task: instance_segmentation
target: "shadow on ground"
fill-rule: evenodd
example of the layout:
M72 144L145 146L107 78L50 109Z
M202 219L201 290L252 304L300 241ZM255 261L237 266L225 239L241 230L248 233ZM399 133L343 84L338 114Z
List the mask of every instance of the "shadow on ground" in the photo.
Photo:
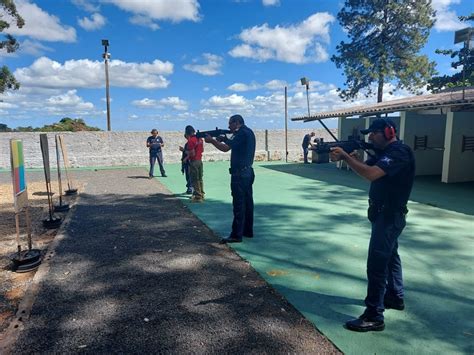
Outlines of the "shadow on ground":
M416 177L410 200L436 207L470 215L474 215L474 182L453 183L447 184L441 182L441 176L420 176ZM306 178L366 191L368 191L368 183L351 171L343 169L337 169L334 164L273 164L271 165L261 165L263 167L285 173L300 176Z

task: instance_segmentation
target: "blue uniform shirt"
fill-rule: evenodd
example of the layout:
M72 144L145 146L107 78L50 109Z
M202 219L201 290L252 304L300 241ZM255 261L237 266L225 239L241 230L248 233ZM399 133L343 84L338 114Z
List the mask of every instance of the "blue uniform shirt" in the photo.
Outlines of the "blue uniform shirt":
M243 124L239 129L231 138L226 140L225 142L231 149L231 170L236 172L241 170L252 166L254 159L255 152L256 146L256 141L255 136L252 130Z
M369 198L377 204L384 205L396 209L406 205L412 189L415 173L415 161L413 153L410 147L400 141L396 141L388 145L383 151L377 151L376 157L369 159L366 163L371 166L375 165L382 169L387 174L382 177L372 182L370 186Z
M162 138L160 136L156 136L156 137L151 136L147 138L147 144L150 144L149 148L150 150L150 152L157 152L161 151L161 145L163 142Z

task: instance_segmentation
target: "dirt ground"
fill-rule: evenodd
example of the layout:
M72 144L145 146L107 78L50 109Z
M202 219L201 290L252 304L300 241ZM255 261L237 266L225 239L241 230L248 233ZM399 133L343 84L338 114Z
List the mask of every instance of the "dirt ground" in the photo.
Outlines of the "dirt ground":
M35 270L24 273L17 273L12 271L11 256L17 252L17 243L13 197L12 184L0 184L0 333L6 329L16 313L18 306L26 291L36 271ZM48 199L47 197L46 186L44 182L34 182L28 184L28 195L32 234L32 248L41 250L44 256L49 244L57 233L57 229L47 229L43 227L42 221L49 217ZM26 213L22 212L20 215L20 245L22 250L26 250L28 246L27 242ZM63 198L63 204L67 203L71 205L74 202L75 196L69 197L67 196ZM53 205L59 205L59 200L58 195L53 192ZM64 218L67 213L54 213ZM53 183L52 190L59 191Z

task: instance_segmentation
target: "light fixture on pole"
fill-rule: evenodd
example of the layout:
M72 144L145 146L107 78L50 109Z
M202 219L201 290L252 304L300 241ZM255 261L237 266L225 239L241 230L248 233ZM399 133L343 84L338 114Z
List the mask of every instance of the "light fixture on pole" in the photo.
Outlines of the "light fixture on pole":
M110 109L110 105L109 84L108 62L111 56L108 52L109 41L107 39L103 39L102 42L103 47L104 45L104 52L102 56L103 56L105 65L106 87L106 95L107 115L107 131L111 131Z
M465 97L465 70L468 58L470 55L470 43L473 37L474 33L474 27L469 27L461 30L456 31L455 34L454 44L461 43L459 42L464 42L464 56L462 74L462 88L463 86L462 98L464 101Z
M306 87L307 100L308 114L308 121L310 118L310 113L309 96L309 92L308 94L309 88L309 79L308 79L305 77L304 77L300 79L301 83L301 85L305 85ZM321 119L317 119L320 123L326 130L331 136L335 141L339 141L324 123Z
M308 112L308 118L310 117L310 113L309 96L309 79L308 79L305 77L304 77L300 79L301 83L301 85L305 85L306 87L307 104Z

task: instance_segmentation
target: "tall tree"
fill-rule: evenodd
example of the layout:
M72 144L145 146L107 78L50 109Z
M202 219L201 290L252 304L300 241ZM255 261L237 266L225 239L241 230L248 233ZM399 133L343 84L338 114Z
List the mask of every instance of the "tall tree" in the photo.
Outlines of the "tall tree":
M456 58L451 64L451 68L457 69L463 67L462 71L455 73L451 75L435 76L428 82L428 91L437 92L446 88L451 88L467 86L474 86L474 49L464 45L460 50L442 50L438 49L435 51L437 54L448 55L453 59ZM468 16L459 16L459 20L462 22L474 21L474 12Z
M6 30L11 26L9 21L13 21L17 27L22 28L24 24L24 20L18 13L15 5L12 0L0 0L0 33ZM0 69L0 94L9 89L18 89L20 85L10 71L7 66L2 66ZM7 33L4 40L0 42L0 51L6 50L8 54L18 50L19 45L15 38Z
M368 97L374 94L373 84L377 85L377 102L381 102L383 98L383 87L385 83L396 82L396 89L404 88L414 93L426 83L432 76L434 72L434 62L430 62L427 56L417 54L426 42L434 22L435 13L431 6L431 0L346 0L344 6L338 14L338 19L350 39L349 43L341 42L337 47L338 54L331 58L338 68L343 67L346 80L344 84L347 88L339 89L339 96L345 100L354 99L360 91Z

